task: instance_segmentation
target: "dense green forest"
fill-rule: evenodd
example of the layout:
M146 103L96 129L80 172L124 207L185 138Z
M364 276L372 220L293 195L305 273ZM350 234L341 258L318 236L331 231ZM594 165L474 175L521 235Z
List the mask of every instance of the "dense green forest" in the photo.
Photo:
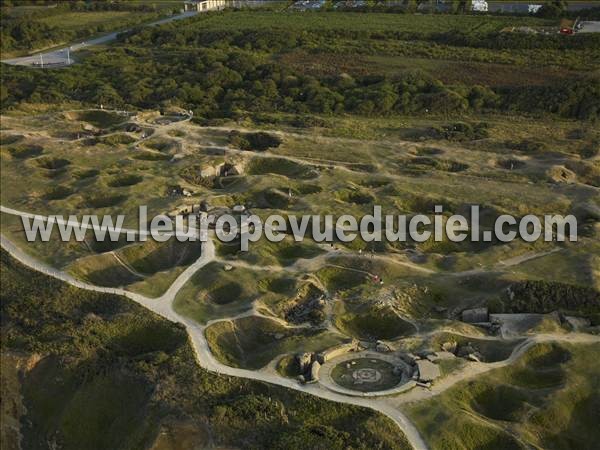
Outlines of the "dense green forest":
M64 449L146 448L157 436L163 424L188 424L180 432L190 434L189 426L204 434L209 433L211 445L247 448L396 449L409 448L391 421L368 410L324 401L312 396L261 383L211 374L197 366L184 328L159 317L123 297L81 290L26 268L1 251L2 351L18 355L39 355L37 363L23 374L21 392L27 412L22 419L23 449L44 448L50 443ZM15 392L2 392L4 401ZM178 436L185 442L186 434Z
M507 19L496 19L472 29L463 26L470 17L448 19L440 26L429 20L431 16L416 17L409 22L423 20L423 31L393 31L396 18L389 14L373 15L367 24L360 18L365 15L346 13L322 13L304 16L298 21L294 15L269 12L226 12L205 15L180 23L134 30L121 38L119 44L87 55L72 68L40 71L16 67L3 67L1 96L3 108L12 108L21 102L54 103L73 101L117 107L154 108L167 105L178 105L194 111L197 118L237 118L248 114L269 112L333 114L346 113L370 116L401 114L457 114L475 112L507 112L525 114L551 114L580 119L598 118L600 104L600 80L593 70L600 59L600 36L592 34L569 37L498 32ZM529 86L517 85L509 78L492 86L481 83L439 80L443 73L427 67L407 67L400 70L379 70L400 56L426 62L446 59L477 63L523 67L541 60L554 65L555 69L580 70L574 75ZM303 52L307 60L320 64L322 55L351 58L379 58L384 62L361 66L361 73L351 74L340 71L336 60L322 77L303 70L302 64L287 63ZM542 78L546 69L537 67Z

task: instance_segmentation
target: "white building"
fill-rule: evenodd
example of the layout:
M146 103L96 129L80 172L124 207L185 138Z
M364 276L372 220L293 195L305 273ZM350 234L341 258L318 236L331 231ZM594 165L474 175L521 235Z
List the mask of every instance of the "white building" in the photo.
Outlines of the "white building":
M528 6L528 10L529 14L535 14L541 9L543 5L539 4L529 4Z
M226 4L226 0L193 0L189 1L184 1L184 11L197 11L199 12L213 10L217 10L225 8Z
M483 0L473 0L472 3L472 11L477 12L488 12L488 5L487 1Z

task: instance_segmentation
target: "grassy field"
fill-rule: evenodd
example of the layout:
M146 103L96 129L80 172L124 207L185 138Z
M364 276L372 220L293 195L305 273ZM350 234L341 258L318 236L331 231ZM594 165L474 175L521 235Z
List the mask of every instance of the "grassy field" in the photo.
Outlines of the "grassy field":
M328 331L308 328L287 328L274 320L258 317L248 317L231 321L221 321L209 326L205 331L206 337L212 353L223 363L237 367L252 369L262 368L277 356L284 353L307 352L319 352L342 342L344 338Z
M270 296L281 300L281 295L263 288L263 281L272 278L268 272L258 271L242 268L237 268L228 272L223 269L224 265L215 262L207 265L196 273L177 295L174 306L179 313L188 316L201 323L212 319L234 315L249 309L253 301L261 297L263 301L267 301Z
M295 13L284 14L277 12L247 12L242 11L231 14L212 15L196 19L198 23L197 27L207 30L229 30L262 29L267 28L293 30L352 30L356 32L371 31L390 31L424 33L441 32L460 29L469 31L486 32L498 31L508 26L522 26L526 25L541 26L551 25L555 22L529 17L485 17L450 15L437 16L431 15L421 15L416 18L412 15L399 14L371 13L367 15L339 12L326 12L301 14Z
M488 227L499 213L516 215L575 212L584 221L596 202L590 192L595 183L593 159L582 156L599 137L593 127L569 121L556 122L552 128L544 122L496 117L486 118L489 136L483 139L447 140L431 135L431 130L453 123L447 119L342 117L333 122L325 117L325 127L304 129L282 124L284 142L268 157L256 157L249 152L233 156L214 155L204 150L227 143L227 132L185 124L171 126L165 134L154 124L158 116L147 112L136 117L142 128L126 132L133 118L95 110L24 117L3 116L2 149L2 203L28 211L72 213L126 213L126 225L137 226L137 205L148 205L149 215L164 213L185 202L171 195L168 187L177 184L196 192L189 203L206 199L213 205L229 207L245 203L263 218L272 213L352 214L358 217L371 212L374 203L381 205L385 213L430 214L434 204L442 204L447 214L468 211L469 204L482 204L484 224ZM453 298L493 297L475 277L467 287L450 278L424 277L404 266L357 256L358 249L388 255L414 249L420 254L417 265L436 271L453 272L477 269L495 271L499 261L553 249L551 245L518 241L506 244L431 242L368 245L360 239L343 247L351 254L327 262L350 268L322 267L315 272L331 293L349 291L348 296L377 297L381 288L367 281L367 273L381 275L386 286L416 283L446 293L444 303ZM498 289L504 289L514 278L559 279L575 284L598 283L588 250L598 245L592 226L587 225L580 238L583 244L568 244L561 251L515 267L510 276L490 275ZM269 266L289 267L297 261L322 255L324 250L310 241L295 244L289 238L276 245L263 240L250 245L250 252L237 252L234 245L218 245L218 253L222 258ZM155 295L178 273L174 265L172 275L158 274L176 253L160 253L145 262L143 255L132 255L133 247L119 252L133 270L156 279L161 288L151 289L152 281L130 279L132 288ZM214 168L226 162L240 165L241 175L223 178L223 185L212 187L189 184L181 175L185 167ZM52 243L28 245L32 252L43 259L65 266L81 256L91 256L87 247ZM565 183L551 177L553 167L573 167L576 182ZM2 226L15 240L22 242L18 221L7 219ZM195 300L207 310L197 316L220 317L216 303ZM76 140L91 126L108 137ZM137 146L143 129L152 130L156 135ZM267 292L253 294L232 304L245 305ZM262 303L272 305L285 297L269 294ZM144 152L167 157L151 161L140 157ZM46 130L50 138L29 133L31 129ZM25 194L21 182L23 172L28 174ZM507 160L520 163L513 171ZM429 299L422 304L434 308ZM69 147L60 143L68 138Z
M409 414L432 448L448 449L479 448L491 449L504 448L526 448L530 446L553 449L593 448L598 437L594 422L599 403L597 372L599 368L596 356L599 349L597 345L573 345L542 344L532 347L514 366L495 370L475 380L462 383L431 400L409 407Z
M361 339L374 341L381 339L396 339L410 335L416 331L412 325L399 317L394 311L388 308L384 308L379 310L371 310L361 313L348 313L336 315L335 323L338 329L351 336Z
M2 7L3 21L3 33L6 29L6 40L11 42L3 43L2 52L3 58L27 54L34 50L48 49L64 43L96 36L111 31L117 31L148 22L154 21L171 13L172 9L168 10L163 6L155 9L114 11L74 11L60 6L56 8L47 8L44 15L43 7ZM18 27L26 27L26 30L18 31ZM16 32L12 27L17 27Z
M106 31L119 28L129 23L141 21L154 17L154 13L144 13L129 11L99 11L95 12L70 12L53 16L43 17L37 20L47 25L59 27L67 31L79 32L89 28L101 26L105 27Z

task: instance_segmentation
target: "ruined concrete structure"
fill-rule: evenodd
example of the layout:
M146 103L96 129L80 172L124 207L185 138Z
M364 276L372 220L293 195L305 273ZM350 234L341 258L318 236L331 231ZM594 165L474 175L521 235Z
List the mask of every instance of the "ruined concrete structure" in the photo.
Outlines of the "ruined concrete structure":
M310 369L310 380L311 382L315 382L319 380L319 371L321 367L321 365L318 361L314 361L311 366Z
M484 323L489 321L489 312L487 307L483 307L481 308L467 309L462 312L462 321L468 323Z
M431 382L438 378L441 374L439 366L435 364L430 361L425 359L416 361L417 366L419 373L419 381L423 383Z
M306 373L313 359L313 354L311 353L299 353L294 356L299 367L301 373Z
M361 347L358 340L352 340L352 342L340 345L327 350L317 355L317 361L322 364L330 360L340 356L346 353L356 351L360 351Z

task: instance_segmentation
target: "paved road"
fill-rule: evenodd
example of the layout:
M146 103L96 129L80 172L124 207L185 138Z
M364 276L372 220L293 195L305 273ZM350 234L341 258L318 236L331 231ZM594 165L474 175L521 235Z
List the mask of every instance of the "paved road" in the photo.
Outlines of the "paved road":
M600 21L584 21L583 23L582 21L582 26L581 30L577 31L580 33L600 33Z
M72 57L72 53L85 48L95 45L104 44L115 40L119 34L129 30L121 30L100 36L99 37L83 41L80 43L28 56L17 58L3 60L2 63L13 65L32 66L42 68L42 63L44 68L66 66L75 62ZM150 26L159 25L187 18L199 13L195 11L190 11L146 24L146 26Z

